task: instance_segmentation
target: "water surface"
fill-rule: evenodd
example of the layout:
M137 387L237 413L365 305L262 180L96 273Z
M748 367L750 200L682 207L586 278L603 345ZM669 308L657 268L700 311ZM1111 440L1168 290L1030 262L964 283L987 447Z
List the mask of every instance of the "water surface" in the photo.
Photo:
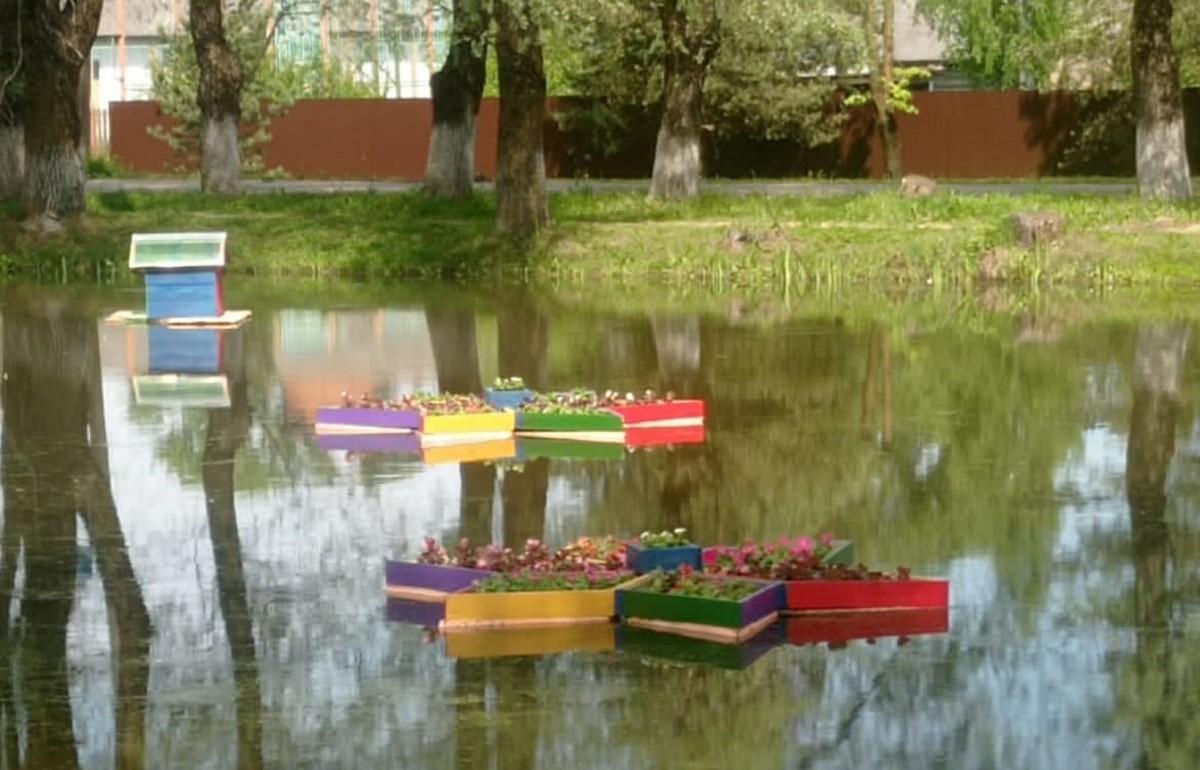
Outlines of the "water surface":
M150 767L671 768L1186 768L1200 757L1200 430L1194 407L1200 373L1191 324L1154 317L1090 320L1088 314L969 312L956 299L907 305L856 297L804 304L716 298L695 309L674 300L594 303L579 295L330 288L279 284L234 288L235 304L255 310L250 325L187 351L220 359L227 401L199 407L154 397L137 378L165 360L146 330L103 325L104 313L141 303L139 291L14 288L4 292L0 559L0 769ZM686 526L703 543L829 531L855 539L863 561L952 579L949 633L837 645L776 645L741 670L662 659L620 639L593 638L587 652L477 660L416 626L387 621L381 560L415 555L423 536L513 542ZM656 388L706 398L711 413L706 444L633 452L612 460L426 464L416 455L353 455L319 448L312 435L313 412L345 389L385 396L418 389L475 390L498 374L519 374L536 387Z

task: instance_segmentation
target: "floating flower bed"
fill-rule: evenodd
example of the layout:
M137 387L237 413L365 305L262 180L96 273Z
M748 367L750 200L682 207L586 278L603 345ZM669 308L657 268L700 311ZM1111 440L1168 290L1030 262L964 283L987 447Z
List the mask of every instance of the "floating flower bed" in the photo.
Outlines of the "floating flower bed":
M890 637L899 637L902 642L914 636L945 633L949 628L949 612L946 607L938 608L844 612L828 614L808 614L787 618L785 622L788 642L795 645L805 645L825 643L835 647L844 645L850 641L862 639L873 640Z
M624 426L621 418L602 406L596 393L588 390L577 389L569 392L539 394L521 406L516 415L516 430L524 433L563 434L565 438L622 443Z
M745 643L734 645L725 643L685 637L634 626L622 625L617 630L617 647L622 653L681 663L706 665L728 670L742 670L748 667L774 649L782 642L782 635L769 630L759 634Z
M446 616L441 629L448 631L475 629L610 622L615 613L615 593L617 588L629 582L631 577L628 573L583 571L573 572L546 572L527 569L516 573L493 575L478 581L470 589L446 596Z
M321 433L371 433L408 431L419 432L428 436L439 434L473 434L486 437L507 436L513 432L515 425L513 413L494 408L477 396L445 394L438 395L416 394L396 400L373 399L365 396L356 399L343 395L343 402L340 406L319 408L317 416L316 432Z
M695 572L686 566L675 572L657 571L644 576L619 591L618 607L622 620L629 625L694 638L729 644L737 644L752 638L776 620L782 601L782 584L778 582L705 575Z
M629 391L623 395L611 390L603 394L599 400L600 405L619 415L626 427L679 427L703 425L705 418L705 405L702 400L688 399L681 400L676 398L674 393L669 391L661 397L651 390L647 390L639 396Z
M702 558L702 549L688 539L685 528L677 528L672 531L664 531L659 533L643 532L638 539L627 546L626 553L627 564L636 573L648 573L657 570L671 571L684 566L700 570Z
M445 641L447 654L452 657L467 659L543 655L570 652L610 652L616 648L615 626L609 623L586 623L575 625L565 625L531 628L486 628L469 632L447 634Z
M863 565L830 564L823 558L821 549L807 537L792 541L785 539L765 544L747 543L739 547L721 547L709 550L705 557L705 572L719 575L780 580L786 582L784 611L797 612L944 607L948 606L948 580L911 577L908 569L901 567L895 574L872 570ZM828 534L820 539L826 554L831 553L835 541Z
M476 548L465 537L449 551L432 538L426 537L416 562L387 560L384 565L388 596L426 602L444 602L449 594L471 588L476 582L498 572L515 572L525 569L560 572L603 569L619 570L624 568L624 546L611 538L581 538L552 553L540 540L528 539L522 552L492 544Z
M515 410L535 397L535 393L526 387L521 377L509 377L507 378L497 378L494 382L492 387L485 389L484 400L490 405L498 409Z

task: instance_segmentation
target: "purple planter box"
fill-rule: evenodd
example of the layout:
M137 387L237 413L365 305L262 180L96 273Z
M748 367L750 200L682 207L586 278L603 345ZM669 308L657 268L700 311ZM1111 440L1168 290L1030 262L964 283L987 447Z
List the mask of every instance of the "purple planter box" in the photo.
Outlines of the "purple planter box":
M423 423L421 415L417 411L348 407L320 407L317 412L316 423L321 424L357 427L372 429L420 431Z
M475 581L487 578L492 574L491 571L445 565L434 565L409 562L387 560L384 564L388 597L430 602L444 602L446 595L470 588Z
M660 569L664 571L673 571L686 564L699 572L702 567L702 550L700 546L694 545L664 548L646 548L631 542L626 548L626 563L631 570L640 574L651 572Z
M326 450L343 450L361 453L421 453L421 435L413 433L400 433L398 434L323 434L316 437L318 446Z
M402 599L388 599L386 607L386 618L388 622L404 623L423 627L436 629L445 616L445 609L443 605L435 603Z

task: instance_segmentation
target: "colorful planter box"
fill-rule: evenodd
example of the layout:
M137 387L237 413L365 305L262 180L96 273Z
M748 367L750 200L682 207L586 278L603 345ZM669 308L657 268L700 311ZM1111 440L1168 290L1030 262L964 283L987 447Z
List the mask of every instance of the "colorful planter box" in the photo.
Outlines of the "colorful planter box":
M726 670L744 670L781 644L783 640L782 634L773 632L774 626L744 643L735 645L685 637L626 625L617 628L617 649L622 653L681 663L705 665Z
M700 400L679 400L675 401L609 407L610 411L620 416L626 427L677 427L703 425L705 418L705 403Z
M442 604L425 601L388 598L386 606L386 618L388 622L403 623L431 629L436 629L444 617L444 608Z
M450 594L471 588L475 581L486 578L493 574L489 571L449 565L440 565L388 560L384 563L388 597L429 602L444 602Z
M737 644L749 640L776 621L783 599L783 584L777 581L750 581L761 583L762 588L741 601L736 601L654 592L640 589L651 580L651 576L644 576L633 583L618 590L618 605L622 621L633 626L726 644Z
M785 622L787 640L794 645L807 645L823 643L839 645L858 639L877 639L889 637L907 637L944 633L949 630L949 608L927 608L904 610L887 610L825 614L812 614L787 618Z
M625 433L625 446L629 448L648 448L662 446L701 444L706 441L706 430L704 424L694 426L672 427L627 427Z
M328 451L341 450L356 453L418 454L421 460L427 464L474 462L508 459L516 456L516 442L512 437L481 441L473 434L444 434L432 436L416 433L397 433L339 434L317 434L316 442L319 447Z
M352 407L323 407L317 410L316 431L320 433L379 433L408 431L419 432L429 436L444 434L474 434L481 435L512 434L515 424L512 412L495 412L441 415L424 415L414 410L398 410Z
M404 433L369 433L363 434L319 433L315 436L318 447L328 451L340 450L357 453L420 454L422 447L421 434L406 432Z
M948 606L949 582L942 579L912 578L907 580L804 580L787 582L785 611L790 612L818 612L926 608L944 608Z
M607 461L624 459L625 449L619 444L561 439L539 438L534 436L524 435L518 438L516 444L516 455L519 460L530 460L543 458L553 459L603 460Z
M466 633L453 633L446 636L446 652L450 657L462 659L473 659L520 656L538 656L571 652L610 652L616 649L616 627L610 623L579 624L537 628L496 628L479 630Z
M531 389L502 390L489 388L484 390L484 400L491 406L498 409L515 410L525 403L533 399L535 394Z
M520 432L583 433L621 433L624 429L623 423L617 415L605 412L553 413L517 411L515 429Z
M616 613L616 590L622 586L612 588L587 590L476 593L470 590L453 593L446 597L446 617L442 625L443 630L450 632L487 628L531 627L610 622Z
M635 543L630 543L626 548L626 563L630 569L639 574L651 572L657 570L672 571L686 565L698 571L702 568L702 547L694 545L664 548L647 548Z

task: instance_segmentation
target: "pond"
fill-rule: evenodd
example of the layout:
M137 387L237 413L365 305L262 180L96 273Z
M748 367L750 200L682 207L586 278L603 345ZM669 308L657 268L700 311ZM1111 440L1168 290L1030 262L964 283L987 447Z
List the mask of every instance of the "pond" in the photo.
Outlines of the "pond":
M1191 767L1200 752L1200 428L1195 407L1200 371L1193 325L1135 305L1128 317L1110 303L1005 306L976 299L862 295L761 299L709 294L542 292L234 282L231 305L255 311L249 325L167 352L145 328L104 325L107 312L142 303L140 290L11 287L3 293L2 506L0 528L0 767L806 768ZM773 644L734 666L686 663L609 633L563 654L490 658L387 616L382 560L415 556L425 535L519 544L533 536L558 546L581 534L628 534L680 525L704 543L826 532L853 539L863 562L952 580L948 632L826 643L793 624L771 629ZM357 453L319 447L311 426L316 409L347 392L386 395L419 390L475 391L498 375L519 374L534 386L672 390L708 401L706 441L596 457L460 463L415 454ZM161 391L142 375L218 361L222 375L214 389Z

